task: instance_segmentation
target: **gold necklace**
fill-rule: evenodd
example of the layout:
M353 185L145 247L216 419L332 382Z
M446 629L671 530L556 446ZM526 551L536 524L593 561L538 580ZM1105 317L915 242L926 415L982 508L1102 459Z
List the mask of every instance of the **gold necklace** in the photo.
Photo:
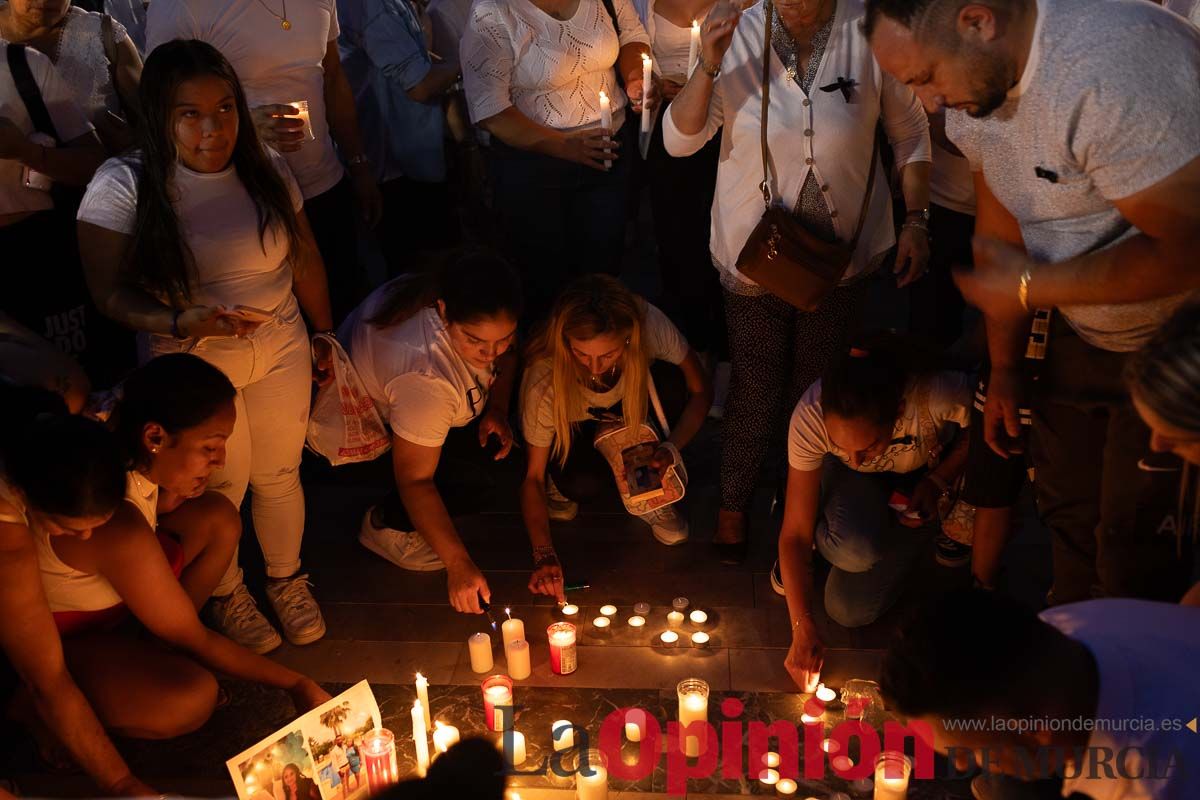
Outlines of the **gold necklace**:
M286 4L286 0L282 0L282 15L276 13L266 4L265 0L258 0L261 5L273 16L280 20L280 25L283 30L287 31L291 29L292 25L287 17Z

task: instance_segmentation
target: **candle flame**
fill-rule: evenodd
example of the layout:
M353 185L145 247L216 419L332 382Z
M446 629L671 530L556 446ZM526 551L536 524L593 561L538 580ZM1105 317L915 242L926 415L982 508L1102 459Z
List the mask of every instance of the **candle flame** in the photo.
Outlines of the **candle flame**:
M694 19L692 25L693 29L694 29L698 30L700 26L698 19Z
M435 730L439 730L446 726L439 720L435 720L434 724L435 726Z
M425 681L426 679L420 672L416 672L416 679L418 682Z
M650 56L644 53L640 55L644 64L649 63L651 60Z
M607 100L608 100L608 97L605 91L601 90L600 89L599 96L600 100L602 103Z
M510 607L505 607L505 612L509 619L511 619L511 611Z

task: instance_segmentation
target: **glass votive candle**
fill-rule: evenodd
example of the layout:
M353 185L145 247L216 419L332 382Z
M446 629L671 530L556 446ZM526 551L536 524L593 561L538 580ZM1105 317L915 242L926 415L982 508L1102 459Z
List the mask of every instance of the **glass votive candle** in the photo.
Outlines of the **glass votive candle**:
M701 610L693 610L690 615L690 619L693 624L702 625L706 623L708 619L707 613Z
M640 628L646 625L645 617L638 615L629 617L628 621L628 625L635 628Z
M574 672L577 668L576 627L570 622L556 622L547 627L547 633L550 649L550 657L552 672L559 675L566 675Z
M689 602L688 598L684 597L677 597L672 600L672 607L674 611L682 612L688 608Z
M759 781L764 785L769 786L773 786L778 783L780 776L779 772L775 769L768 768L761 770L759 776Z
M677 645L679 638L679 634L673 631L668 630L663 632L659 637L661 644L665 647L674 647Z
M482 683L482 689L485 719L491 731L503 731L504 715L498 708L509 707L513 706L513 682L508 676L498 674L487 677Z
M697 757L708 748L707 732L708 726L701 726L700 735L690 735L685 731L694 722L708 722L708 702L710 686L704 680L692 678L683 680L677 684L678 718L680 733L680 748L688 758Z
M616 606L610 604L606 604L600 608L600 612L603 616L608 617L614 616L617 612Z
M667 614L667 619L669 627L679 627L683 623L685 616L682 612L673 610Z
M369 791L373 794L398 781L398 771L394 735L389 729L377 728L364 737L362 749L362 763L366 773Z
M874 800L906 800L908 787L912 766L911 760L902 753L895 751L883 751L875 759L874 786Z
M776 791L779 796L792 796L798 791L798 785L795 780L788 778L781 778L776 784Z
M578 605L572 604L566 604L561 607L561 612L564 616L573 617L577 616L579 613L579 609Z
M709 645L710 639L709 634L702 631L692 633L691 638L692 647L701 648L705 648Z
M295 116L299 117L304 123L302 132L305 140L311 141L315 140L315 133L312 127L311 122L309 104L308 100L300 100L289 103L296 109Z
M608 757L599 749L590 749L583 753L576 765L575 775L576 787L576 800L608 800ZM586 768L583 762L586 758Z
M643 602L639 602L634 605L634 613L641 616L649 614L651 607L649 603Z

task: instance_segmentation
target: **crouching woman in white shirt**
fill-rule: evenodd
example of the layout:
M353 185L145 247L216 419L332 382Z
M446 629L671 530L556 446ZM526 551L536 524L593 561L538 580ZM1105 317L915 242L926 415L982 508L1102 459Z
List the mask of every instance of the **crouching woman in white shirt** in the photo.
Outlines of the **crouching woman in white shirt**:
M720 515L715 539L721 559L732 563L745 558L749 502L770 443L786 413L844 344L857 318L867 290L863 278L882 266L897 241L895 261L900 286L917 279L926 269L929 253L926 226L930 148L927 119L913 92L882 72L858 26L863 13L862 0L789 0L755 5L742 12L726 0L720 0L702 24L701 61L664 115L664 144L673 156L691 155L722 129L710 249L723 286L733 372L723 427ZM882 122L900 171L906 207L912 216L896 235L886 174L878 164L857 247L841 282L810 312L798 310L737 271L737 257L763 214L762 115L764 38L768 17L772 25L767 136L772 173L769 182L773 202L792 211L807 230L823 240L850 242L858 225L872 161L880 158L875 142L877 123Z
M455 254L431 272L398 277L373 292L343 324L339 332L361 381L392 433L392 463L396 492L366 512L359 540L364 547L402 568L419 572L446 569L451 606L463 613L481 613L480 599L491 600L487 581L471 558L455 526L454 517L478 510L493 484L492 468L510 452L513 439L507 416L516 368L516 354L512 349L522 308L521 287L514 271L505 262L482 250Z
M324 636L325 624L299 565L306 509L298 472L309 412L312 354L301 308L318 332L332 327L324 267L302 208L301 193L282 157L260 144L240 83L228 61L212 46L195 40L176 40L157 47L146 61L140 91L145 124L139 128L140 147L128 156L107 161L90 184L79 213L79 239L90 288L102 312L147 337L150 353L191 352L223 370L237 388L237 418L224 466L214 474L212 486L240 508L248 486L253 490L251 509L268 576L267 595L290 642L303 645ZM213 624L237 642L260 654L280 645L281 637L253 604L235 557L217 588L210 610Z

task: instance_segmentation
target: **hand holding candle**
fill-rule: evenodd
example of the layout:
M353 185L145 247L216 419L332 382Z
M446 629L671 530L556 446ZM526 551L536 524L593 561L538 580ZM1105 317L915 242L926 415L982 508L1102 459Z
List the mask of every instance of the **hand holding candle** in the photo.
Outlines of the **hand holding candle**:
M613 121L611 107L611 101L606 93L602 89L599 93L599 99L601 118L601 128L611 133L613 126ZM605 159L604 164L606 169L611 168L612 164L611 159Z

